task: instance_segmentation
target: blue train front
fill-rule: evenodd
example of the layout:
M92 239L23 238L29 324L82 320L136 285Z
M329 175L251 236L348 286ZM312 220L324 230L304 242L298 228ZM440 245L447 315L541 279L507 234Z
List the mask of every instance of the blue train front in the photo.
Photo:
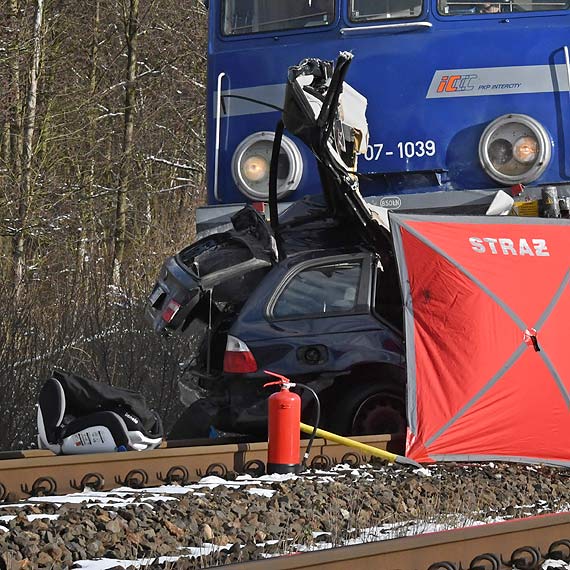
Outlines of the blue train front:
M340 51L351 51L355 57L346 80L368 99L369 146L359 163L361 193L384 196L446 191L451 200L465 190L487 190L524 185L531 195L546 185L557 185L559 196L568 196L570 173L570 62L566 45L570 45L568 2L551 0L509 0L505 2L477 2L467 0L298 0L289 3L274 0L211 0L210 7L208 117L208 204L224 205L267 200L269 168L274 129L280 116L288 67L309 56L333 61ZM286 202L320 191L317 164L307 148L286 132L281 151L278 175L278 198Z

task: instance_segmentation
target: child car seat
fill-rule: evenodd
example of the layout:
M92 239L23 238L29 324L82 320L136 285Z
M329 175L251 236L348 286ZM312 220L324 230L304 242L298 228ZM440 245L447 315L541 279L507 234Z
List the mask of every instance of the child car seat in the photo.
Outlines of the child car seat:
M39 448L49 449L58 454L73 454L153 449L161 444L163 437L162 423L156 412L148 409L142 395L134 391L118 388L62 371L55 370L40 391L37 415Z

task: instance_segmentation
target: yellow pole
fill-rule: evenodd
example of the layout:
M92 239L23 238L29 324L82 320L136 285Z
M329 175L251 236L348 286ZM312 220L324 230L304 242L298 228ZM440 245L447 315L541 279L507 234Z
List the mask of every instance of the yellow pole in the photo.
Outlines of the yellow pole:
M372 456L377 457L392 462L411 465L418 468L422 468L420 464L406 457L383 450L357 441L346 437L342 436L317 428L315 436L320 438L358 449ZM301 422L300 427L301 431L308 434L313 434L314 427Z

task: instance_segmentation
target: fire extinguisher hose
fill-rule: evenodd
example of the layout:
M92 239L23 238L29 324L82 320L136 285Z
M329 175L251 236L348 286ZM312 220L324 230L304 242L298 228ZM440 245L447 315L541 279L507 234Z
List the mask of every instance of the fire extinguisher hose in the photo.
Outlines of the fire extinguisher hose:
M358 449L372 456L381 458L390 462L414 466L417 468L423 468L420 464L409 458L380 449L357 441L346 437L342 436L305 424L301 421L300 428L302 432L320 437L327 440Z
M310 434L310 438L305 452L301 464L301 469L304 470L306 469L306 464L310 454L314 440L316 436L318 430L318 426L320 421L320 401L315 391L311 387L298 383L294 384L300 388L304 389L310 392L314 398L316 403L316 407L315 426L313 427L311 432L305 432ZM300 426L304 425L302 422Z

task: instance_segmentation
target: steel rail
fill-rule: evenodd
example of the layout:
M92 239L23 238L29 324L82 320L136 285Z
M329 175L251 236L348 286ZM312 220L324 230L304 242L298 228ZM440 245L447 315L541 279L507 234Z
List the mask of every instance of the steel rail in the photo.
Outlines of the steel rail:
M122 486L138 488L149 487L176 482L183 484L196 481L205 476L212 475L223 477L230 472L247 473L258 476L264 473L267 459L267 443L246 441L228 443L227 440L187 440L169 442L163 447L150 451L57 456L47 450L31 450L0 453L0 502L17 500L35 495L49 495L70 493L89 487L96 490L109 490ZM369 457L344 445L340 445L316 438L311 451L308 465L315 468L327 468L338 463L360 464L369 461ZM401 447L402 441L389 435L373 435L353 438L363 443L387 450ZM308 440L301 440L301 454L305 451Z
M570 513L557 513L459 529L356 545L231 565L236 570L309 570L318 568L328 570L380 568L384 570L504 570L511 568L538 570L546 558L570 561ZM14 500L34 494L68 493L86 486L103 490L125 485L137 487L150 486L176 481L182 483L194 481L205 475L224 475L230 471L258 473L265 468L267 446L266 442L237 442L193 440L168 442L164 447L153 451L65 456L56 456L47 451L35 450L0 453L0 496L2 500ZM355 465L369 459L348 447L317 439L310 457L313 466L325 468L340 461ZM389 436L364 436L356 439L363 443L386 449L401 446L401 442Z
M312 569L341 570L367 570L371 569L392 570L498 570L518 568L525 570L539 569L546 558L570 561L570 513L558 513L452 530L331 549L231 565L232 570L308 570Z

